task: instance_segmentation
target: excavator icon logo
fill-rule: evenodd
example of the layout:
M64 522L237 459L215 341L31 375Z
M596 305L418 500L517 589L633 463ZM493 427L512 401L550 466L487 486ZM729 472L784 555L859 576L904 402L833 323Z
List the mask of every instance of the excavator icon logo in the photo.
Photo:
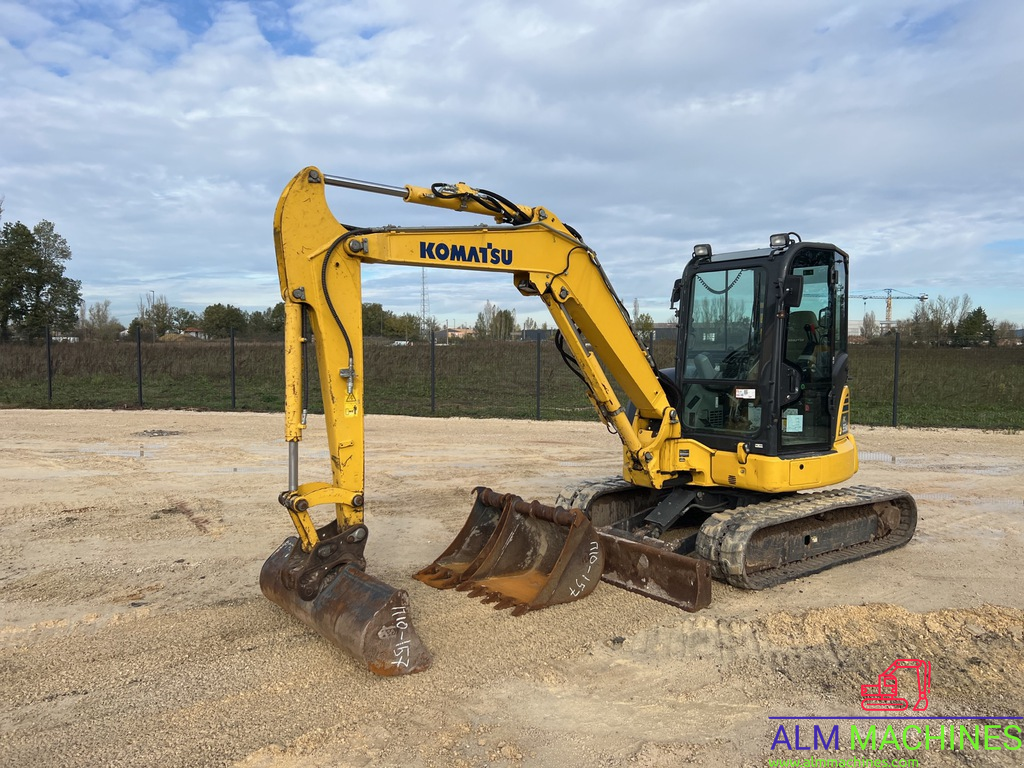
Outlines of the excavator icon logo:
M899 697L896 670L916 670L918 699L911 709L915 711L927 711L931 677L930 662L917 659L897 659L882 673L878 677L878 683L861 684L861 708L866 711L884 711L897 712L906 710L911 707L909 699Z

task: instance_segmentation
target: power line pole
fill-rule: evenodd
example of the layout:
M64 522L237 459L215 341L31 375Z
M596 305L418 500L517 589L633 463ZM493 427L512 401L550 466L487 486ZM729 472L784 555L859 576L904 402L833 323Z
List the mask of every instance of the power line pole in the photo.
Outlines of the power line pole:
M421 295L420 318L420 325L421 335L425 337L430 329L429 326L429 302L427 284L427 272L426 268L421 268Z

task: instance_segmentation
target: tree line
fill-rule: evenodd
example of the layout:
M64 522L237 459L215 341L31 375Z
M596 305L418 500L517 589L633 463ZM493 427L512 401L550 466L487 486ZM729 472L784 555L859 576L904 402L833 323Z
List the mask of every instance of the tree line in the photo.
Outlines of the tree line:
M200 313L170 305L166 297L151 293L139 300L136 316L125 330L116 318L109 318L109 300L92 306L82 326L89 338L116 338L123 329L133 339L137 333L144 339L155 340L172 335L195 335L211 339L226 338L233 333L237 336L258 339L279 337L284 331L284 303L280 302L264 310L247 311L230 304L217 303L209 305ZM94 309L98 317L98 322L92 319Z
M247 311L229 304L215 303L198 312L171 305L166 296L150 292L139 298L136 315L127 326L111 313L111 300L98 301L86 307L82 300L80 281L69 278L64 272L72 254L69 246L50 221L41 221L31 229L20 222L6 222L0 230L0 341L42 339L48 334L73 336L87 340L112 340L126 336L155 341L166 337L197 336L205 338L224 338L232 334L245 338L279 338L284 328L284 305L282 301L264 310ZM363 304L364 335L409 341L424 341L441 329L435 318L424 318L411 313L397 314L374 302ZM520 338L522 331L538 328L532 317L518 323L514 309L505 309L487 300L472 327L472 339L509 340ZM634 304L637 331L650 333L654 321ZM0 219L4 207L0 198Z
M21 222L4 222L0 232L0 343L14 340L33 341L45 338L47 334L73 336L87 340L113 340L125 336L153 341L170 336L196 335L205 338L224 338L233 333L243 338L280 338L284 327L284 303L280 302L263 310L247 311L230 304L215 303L198 312L171 305L166 296L150 292L139 299L136 315L126 326L112 313L110 300L96 302L86 307L82 300L81 282L68 277L65 272L72 255L70 247L51 222L43 220L31 228ZM386 309L379 303L363 303L363 322L365 335L410 341L425 340L439 327L434 317L424 321L412 313L398 314ZM477 338L512 339L521 329L512 310L506 310L487 302L474 327ZM529 318L523 326L536 326ZM0 218L4 208L0 198Z
M165 296L150 292L139 300L136 317L126 326L111 314L109 299L84 307L80 282L64 274L72 255L70 247L51 222L43 220L31 228L20 222L5 222L0 230L0 343L16 339L31 341L44 338L47 332L101 340L139 333L145 339L156 340L169 335L200 335L207 338L224 338L233 333L244 338L280 338L284 325L283 301L263 310L247 311L229 304L214 303L198 313L171 305ZM913 344L972 346L1017 342L1017 330L1009 321L993 321L982 307L975 307L969 295L949 298L942 296L917 306L911 319L897 321L893 328L882 327L873 311L863 316L862 335L869 341L882 342L894 329ZM434 317L426 318L410 313L398 314L372 302L363 304L364 335L409 341L424 341L441 328ZM514 309L505 309L487 300L473 326L473 339L508 340L519 338L522 331L538 328L532 317L518 323ZM634 329L643 337L651 337L654 321L633 302ZM0 197L0 219L4 203Z
M31 228L21 222L4 222L0 232L0 343L14 340L35 341L45 338L47 334L74 336L88 340L113 340L125 335L132 337L138 332L146 341L188 334L211 338L224 338L233 333L248 338L279 338L284 328L284 306L282 301L264 310L247 311L230 304L214 303L199 312L173 306L166 297L152 292L140 298L136 315L127 326L111 313L111 300L96 302L87 307L82 302L81 282L68 277L65 272L72 255L70 247L51 222L43 220ZM416 315L391 313L379 304L369 303L362 307L366 334L411 340L423 338L438 327L432 319L426 328ZM0 197L0 219L4 207Z
M971 298L967 293L959 297L948 298L940 295L935 299L919 303L910 319L896 321L891 328L883 328L872 311L864 315L862 326L862 336L869 341L882 342L895 331L899 332L902 338L910 342L935 346L977 346L1015 343L1018 339L1016 326L1010 321L992 321L982 306L975 307Z

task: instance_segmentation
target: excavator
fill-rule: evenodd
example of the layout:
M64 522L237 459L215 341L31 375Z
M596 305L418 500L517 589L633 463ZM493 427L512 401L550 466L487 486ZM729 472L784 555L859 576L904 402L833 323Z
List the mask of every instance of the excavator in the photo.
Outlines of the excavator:
M761 589L899 547L913 537L917 516L915 500L904 491L845 484L858 470L857 446L851 431L847 325L849 255L829 243L805 242L794 232L771 235L767 247L719 254L708 244L697 244L670 292L678 323L675 365L659 369L593 251L576 230L544 207L518 205L501 195L460 182L398 187L334 176L308 166L290 181L276 205L274 239L285 318L285 438L288 448L288 488L278 496L296 529L262 566L259 585L270 600L378 674L391 677L428 669L432 656L413 626L408 593L369 574L366 564L364 386L361 265L388 264L509 274L521 295L540 298L557 326L556 345L565 363L578 376L598 417L622 442L622 473L616 477L571 482L551 504L477 487L470 516L449 546L413 577L432 587L465 591L516 615L585 598L601 580L692 612L710 605L712 578L743 589ZM339 223L326 203L327 186L353 189L485 218L470 226L350 226ZM298 449L306 424L305 378L309 351L316 353L330 458L330 480L300 482ZM311 509L331 509L326 522L315 523Z
M931 683L931 667L930 662L917 659L896 659L884 672L879 675L876 683L861 684L861 706L864 711L886 711L895 712L910 709L914 711L923 711L928 709L928 694ZM896 670L914 670L916 674L918 697L913 706L909 700L899 697Z

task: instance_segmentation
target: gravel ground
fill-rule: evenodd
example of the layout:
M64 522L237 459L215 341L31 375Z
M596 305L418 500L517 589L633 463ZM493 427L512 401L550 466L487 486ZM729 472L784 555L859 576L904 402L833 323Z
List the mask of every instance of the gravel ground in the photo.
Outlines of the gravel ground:
M457 593L432 590L409 577L444 549L470 510L472 487L483 485L548 502L570 481L616 474L621 460L618 440L598 424L368 416L367 498L369 572L409 591L416 630L435 656L431 670L403 678L377 679L263 598L257 584L261 563L292 530L276 499L287 478L281 415L165 411L0 411L0 608L0 755L12 766L455 766L766 765L768 757L825 757L825 751L773 750L781 716L861 716L859 691L898 657L928 660L933 673L927 714L939 717L1024 715L1024 600L1022 552L1022 435L949 430L859 429L862 463L856 483L906 488L919 500L920 524L915 540L901 550L755 594L715 584L711 608L691 615L603 584L585 600L516 618ZM833 757L918 758L922 766L1020 765L1022 751L1000 736L1001 750L942 749L935 743L911 754L890 743L873 752L851 751L846 720ZM327 454L322 420L313 419L302 447L302 480L326 479ZM912 673L899 673L901 695L914 686ZM1001 728L1006 721L964 721Z

